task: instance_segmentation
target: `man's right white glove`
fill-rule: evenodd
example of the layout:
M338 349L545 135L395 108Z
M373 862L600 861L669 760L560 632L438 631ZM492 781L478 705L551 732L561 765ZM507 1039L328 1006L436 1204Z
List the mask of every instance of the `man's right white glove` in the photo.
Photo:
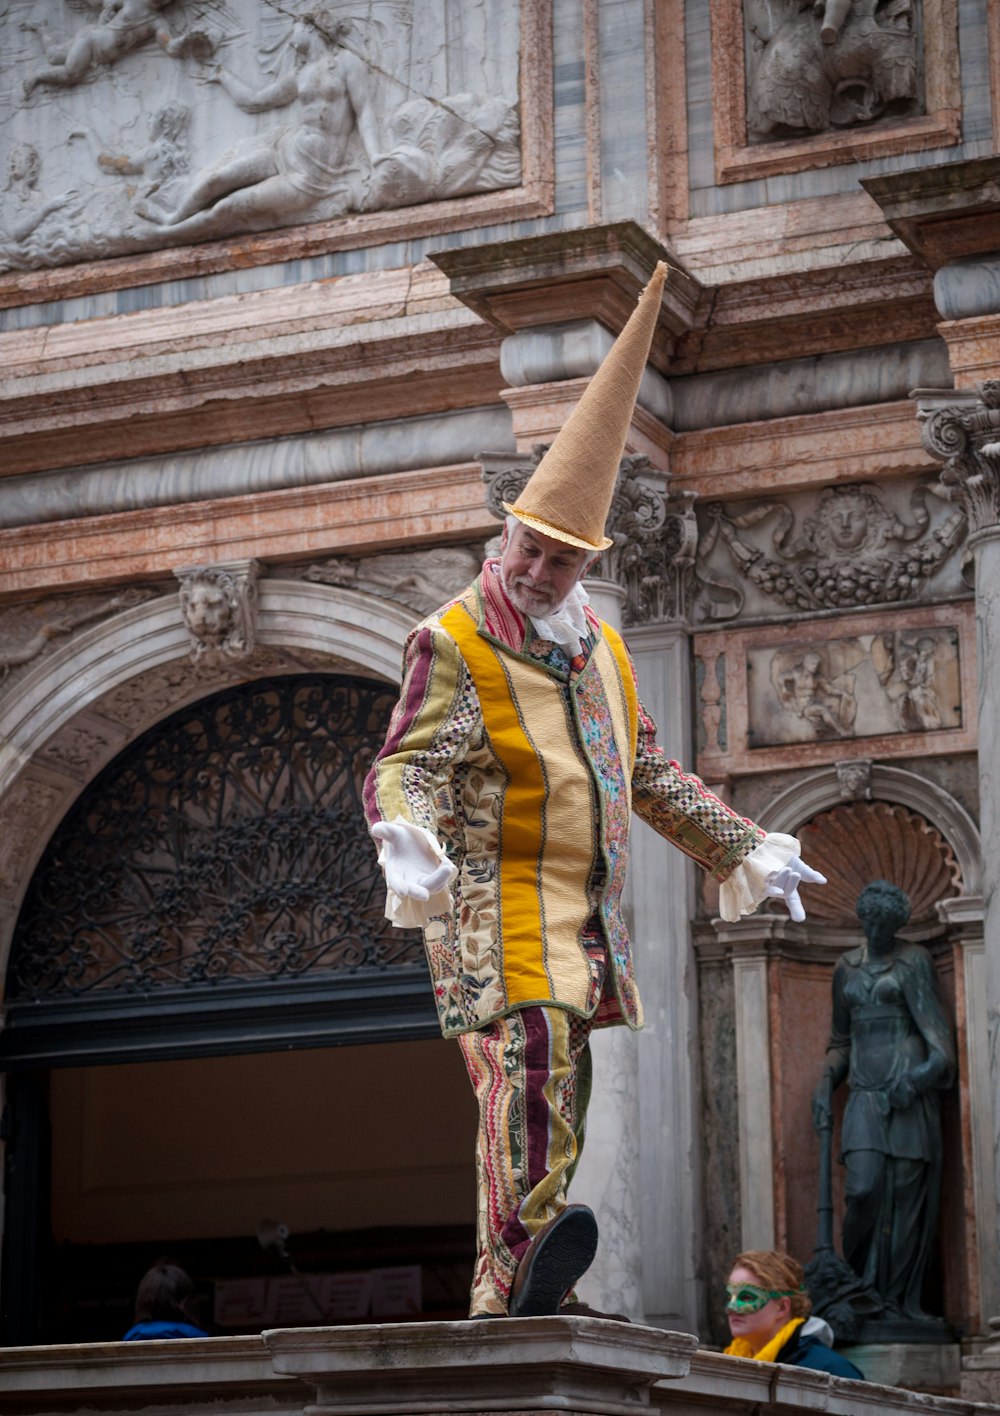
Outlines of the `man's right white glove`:
M448 860L441 846L429 832L397 817L396 821L376 823L371 829L372 836L381 843L378 860L385 877L387 888L386 916L397 928L421 927L434 915L450 912L452 901L448 887L458 871Z

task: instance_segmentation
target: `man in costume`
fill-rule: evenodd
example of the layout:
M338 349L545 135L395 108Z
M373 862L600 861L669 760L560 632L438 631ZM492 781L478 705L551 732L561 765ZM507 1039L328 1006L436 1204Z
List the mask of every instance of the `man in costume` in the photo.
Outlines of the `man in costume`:
M656 323L667 268L661 262L617 341L509 513L498 559L487 560L475 584L416 627L406 643L402 694L365 787L366 811L388 887L386 915L400 928L421 925L442 1031L458 1038L478 1101L478 1253L471 1300L472 1317L557 1314L596 1252L597 1223L587 1206L567 1203L566 1190L579 1156L590 1089L589 1031L608 1024L640 1028L642 1013L621 906L632 810L721 881L722 916L736 919L769 894L785 897L794 918L803 918L798 882L824 880L798 860L798 842L789 836L766 836L664 756L637 694L632 662L621 637L590 610L581 580L601 551L612 543L603 534L631 416Z

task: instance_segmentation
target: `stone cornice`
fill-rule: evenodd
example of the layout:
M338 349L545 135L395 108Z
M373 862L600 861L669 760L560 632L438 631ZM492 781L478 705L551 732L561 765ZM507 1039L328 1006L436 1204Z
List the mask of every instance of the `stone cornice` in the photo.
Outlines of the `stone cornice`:
M677 341L669 373L684 374L883 345L889 317L895 343L929 338L935 334L937 317L931 273L912 255L896 255L889 258L732 280L714 288L710 319Z
M362 403L369 422L411 415L417 401L424 412L494 403L501 380L497 334L448 300L448 308L376 310L374 318L349 320L342 308L308 315L305 328L297 327L294 297L286 295L292 309L280 320L276 302L188 307L182 312L157 312L145 341L146 318L100 320L52 331L0 336L0 364L17 372L5 380L0 399L0 431L5 475L209 445L250 440L355 423ZM256 308L265 316L263 330L249 317Z
M696 323L701 295L700 287L669 251L633 221L571 230L474 247L457 247L431 255L449 278L453 296L504 333L539 325L594 317L617 334L634 308L637 297L658 260L666 260L672 267L664 292L659 326L649 360L661 369L669 361L672 339Z
M861 185L881 207L890 228L932 270L957 259L999 251L1000 240L1000 154L925 168L914 168L862 180Z

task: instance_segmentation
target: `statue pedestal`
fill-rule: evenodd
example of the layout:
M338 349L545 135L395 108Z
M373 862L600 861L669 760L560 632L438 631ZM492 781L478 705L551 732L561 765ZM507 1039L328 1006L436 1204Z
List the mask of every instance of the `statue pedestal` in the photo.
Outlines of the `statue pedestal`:
M995 1334L997 1323L994 1319L990 1325L995 1331L987 1337L970 1339L963 1346L961 1381L961 1397L965 1400L1000 1405L1000 1345Z
M840 1349L845 1357L856 1364L869 1382L944 1395L957 1396L963 1384L961 1349L958 1343L894 1343L862 1343ZM1000 1368L995 1375L1000 1377Z

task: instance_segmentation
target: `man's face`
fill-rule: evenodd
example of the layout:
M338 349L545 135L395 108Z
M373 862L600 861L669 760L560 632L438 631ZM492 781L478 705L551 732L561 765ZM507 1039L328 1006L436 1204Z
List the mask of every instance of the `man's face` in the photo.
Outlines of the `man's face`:
M544 617L559 608L592 559L591 554L528 527L522 523L518 523L512 532L505 525L501 542L501 574L505 590L516 608L524 615Z

